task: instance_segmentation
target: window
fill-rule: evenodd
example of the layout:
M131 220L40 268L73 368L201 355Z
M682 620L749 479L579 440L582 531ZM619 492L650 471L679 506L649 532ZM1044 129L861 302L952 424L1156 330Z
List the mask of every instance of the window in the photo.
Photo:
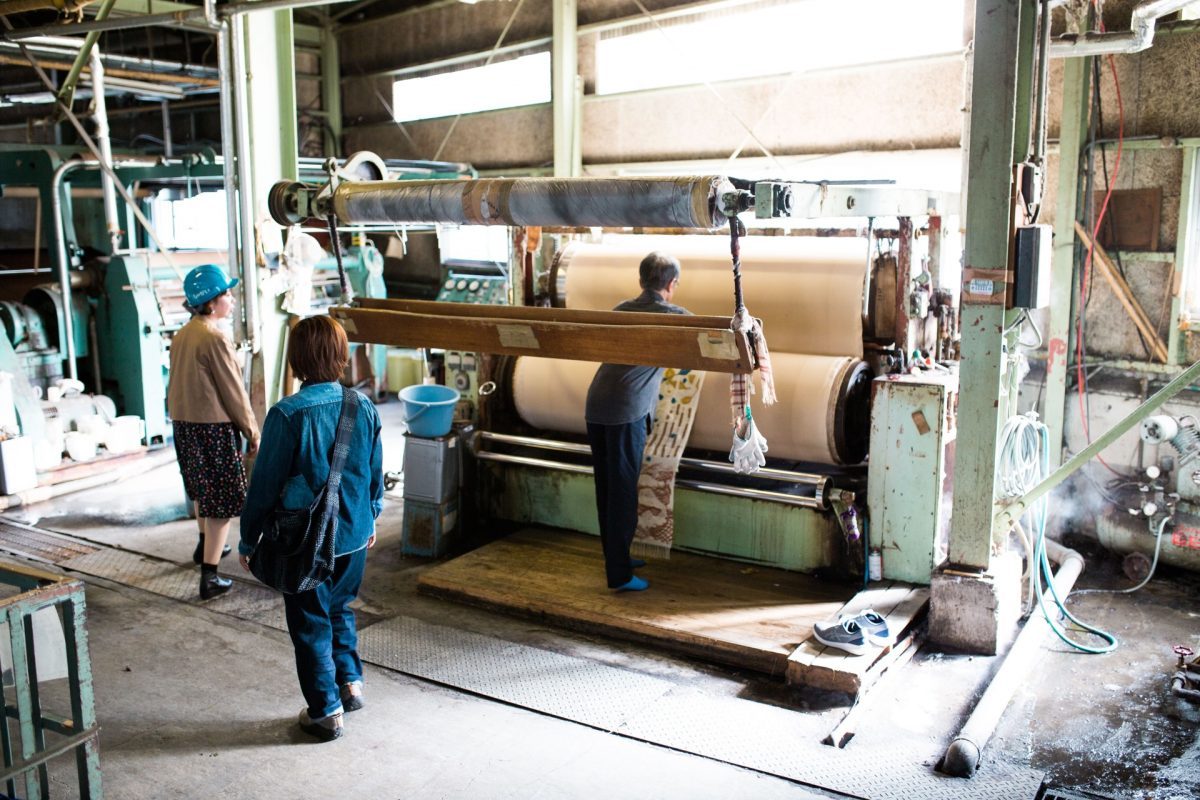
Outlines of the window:
M398 80L393 87L393 105L394 119L399 122L436 118L525 105L549 103L551 99L551 69L549 52L541 52L483 66L428 76Z
M505 226L466 226L442 225L438 227L438 241L441 260L443 264L460 266L469 265L507 265L509 258L509 243L510 229Z
M162 192L153 200L153 219L156 235L167 249L226 249L228 245L228 219L224 190L202 192L182 199L172 199L169 191Z
M963 0L926 0L920 4L882 0L804 0L782 3L768 0L717 12L702 13L610 31L602 35L596 50L596 94L607 94L760 76L789 74L810 69L857 65L961 51L963 36Z

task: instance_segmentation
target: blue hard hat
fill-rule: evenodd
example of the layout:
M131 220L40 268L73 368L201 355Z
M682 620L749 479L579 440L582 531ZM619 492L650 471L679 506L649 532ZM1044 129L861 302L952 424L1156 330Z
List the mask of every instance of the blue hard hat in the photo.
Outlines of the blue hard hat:
M239 279L235 278L231 279L221 267L215 264L205 264L193 268L184 279L184 290L187 304L193 308L198 308L208 301L212 300L239 283Z

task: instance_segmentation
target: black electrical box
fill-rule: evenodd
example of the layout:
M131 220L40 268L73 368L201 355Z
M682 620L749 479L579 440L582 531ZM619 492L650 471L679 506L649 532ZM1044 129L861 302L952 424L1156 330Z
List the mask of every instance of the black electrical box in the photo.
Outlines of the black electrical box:
M1052 228L1048 225L1037 224L1017 228L1015 274L1013 288L1013 307L1030 309L1046 307L1050 301L1051 268L1052 264Z

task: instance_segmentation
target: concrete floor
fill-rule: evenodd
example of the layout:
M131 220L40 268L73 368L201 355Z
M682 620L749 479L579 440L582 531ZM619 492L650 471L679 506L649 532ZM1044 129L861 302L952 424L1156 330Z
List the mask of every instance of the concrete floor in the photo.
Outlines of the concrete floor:
M91 577L86 594L105 789L108 798L260 797L435 798L797 798L843 796L728 764L624 737L367 665L368 708L348 717L346 737L328 745L313 744L293 724L302 703L295 681L290 643L282 631ZM1193 575L1166 570L1137 595L1088 594L1075 603L1076 614L1117 634L1123 646L1110 656L1083 656L1051 643L1006 712L984 758L1046 772L1048 784L1120 797L1200 797L1200 709L1170 696L1171 644L1184 643L1200 651L1200 584ZM784 686L776 680L676 659L651 649L566 632L416 595L415 578L431 562L400 556L398 498L389 498L361 594L361 627L397 613L654 676L710 695L792 709L816 741L850 709L848 696ZM133 480L8 513L9 518L185 564L194 544L194 523L182 517L183 496L176 469L170 465ZM848 746L869 760L875 748L900 737L926 743L923 752L936 755L955 734L996 664L996 659L922 652L902 670L886 677L860 701L858 734ZM1080 586L1123 586L1114 557L1091 553ZM56 768L54 796L70 796L70 767ZM391 432L384 446L389 468L399 466L398 436ZM963 781L961 797L990 796L985 785ZM385 427L395 410L384 404Z

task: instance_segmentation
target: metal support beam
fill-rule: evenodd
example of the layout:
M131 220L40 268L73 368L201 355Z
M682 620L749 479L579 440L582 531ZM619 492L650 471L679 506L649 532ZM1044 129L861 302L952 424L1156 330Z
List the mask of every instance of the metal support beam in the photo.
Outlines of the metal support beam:
M1168 364L1181 364L1182 355L1186 350L1186 334L1181 328L1181 319L1188 310L1185 303L1190 293L1196 290L1196 283L1200 278L1195 274L1197 267L1196 251L1200 244L1196 227L1200 218L1200 161L1197 157L1197 146L1183 147L1182 156L1182 175L1174 268L1175 282L1168 333Z
M578 78L577 0L553 0L552 69L552 90L554 157L554 176L559 177L570 177L580 175L582 171L580 146L577 128Z
M1006 321L1005 290L1008 284L1011 237L1014 141L1027 142L1028 130L1016 132L1019 72L1031 70L1031 59L1021 62L1021 15L1035 13L1032 0L980 0L976 5L967 191L968 197L962 303L962 335L958 448L954 474L953 524L948 555L952 564L983 571L990 566L995 468L1005 358L1002 336Z
M280 239L270 240L277 229L270 223L267 210L268 193L275 179L298 180L298 132L295 81L295 56L291 10L248 13L240 17L245 73L235 78L245 82L244 101L237 133L239 140L239 177L246 182L240 188L243 264L248 299L246 308L252 355L249 390L252 404L260 419L278 396L278 379L285 323L273 295L262 295L258 278L258 252L263 245L268 252L282 245ZM267 235L265 243L258 238Z
M340 83L340 56L338 39L333 26L322 28L320 56L322 108L325 114L324 141L326 156L340 156L342 152L342 99Z
M91 51L98 40L100 33L96 31L87 34L79 51L66 77L59 88L57 99L68 107L72 104L79 77L85 65L89 62ZM96 21L103 21L113 9L115 0L103 0L96 13Z
M1075 310L1075 268L1077 247L1074 226L1078 212L1080 155L1086 132L1090 90L1091 58L1073 58L1065 61L1063 79L1063 103L1057 176L1058 184L1055 213L1050 315L1047 335L1046 392L1042 415L1048 430L1051 467L1060 463L1064 433L1067 372L1074 349L1073 321Z

